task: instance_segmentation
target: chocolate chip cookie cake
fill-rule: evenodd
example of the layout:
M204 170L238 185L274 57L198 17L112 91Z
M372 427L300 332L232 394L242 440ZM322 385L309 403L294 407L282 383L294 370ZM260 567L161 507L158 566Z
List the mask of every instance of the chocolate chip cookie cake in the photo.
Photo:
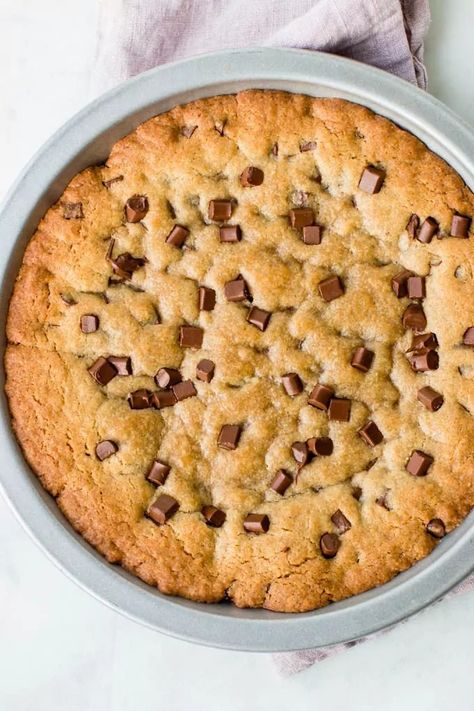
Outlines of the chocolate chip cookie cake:
M231 600L237 605L291 612L310 610L380 585L424 556L467 515L474 503L474 266L473 195L456 172L412 135L361 106L342 101L269 91L250 91L199 100L149 120L113 146L107 162L79 173L44 217L25 251L9 309L6 386L15 433L30 465L74 528L107 558L167 593L205 602Z

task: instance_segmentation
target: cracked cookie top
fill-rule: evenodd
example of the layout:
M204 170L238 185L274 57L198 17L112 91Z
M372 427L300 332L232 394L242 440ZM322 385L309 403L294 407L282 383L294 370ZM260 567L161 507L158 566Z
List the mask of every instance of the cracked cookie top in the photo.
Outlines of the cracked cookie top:
M151 119L114 145L106 164L78 174L43 219L26 249L10 305L6 359L7 389L14 428L27 460L73 526L111 562L116 562L164 592L202 601L233 600L236 604L285 611L310 610L381 584L429 553L438 540L461 521L474 503L474 400L473 195L453 169L410 134L360 106L335 99L319 99L270 91L250 91L196 101Z

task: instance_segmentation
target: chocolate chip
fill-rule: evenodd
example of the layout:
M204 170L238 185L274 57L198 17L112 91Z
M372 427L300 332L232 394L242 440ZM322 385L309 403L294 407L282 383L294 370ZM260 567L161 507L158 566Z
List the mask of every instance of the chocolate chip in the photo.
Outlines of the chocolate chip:
M85 314L81 316L80 323L81 331L86 334L96 332L99 327L99 317L94 314Z
M319 282L318 289L321 296L325 302L329 302L343 295L344 293L344 288L342 282L338 276L335 275L323 280Z
M266 330L271 316L271 312L266 311L262 309L252 306L249 311L247 317L247 321L258 328L262 332Z
M243 523L245 531L257 534L262 534L268 532L270 525L269 517L265 514L249 513Z
M134 195L127 200L124 210L126 221L132 223L136 223L142 220L146 215L149 209L149 206L147 197L142 195Z
M172 368L162 367L157 372L154 377L156 383L159 387L163 389L167 389L180 382L181 382L182 378L180 371L176 369Z
M317 143L314 141L307 141L309 142L305 142L300 145L300 152L305 152L315 150L317 147Z
M119 175L115 177L108 180L102 181L102 183L106 188L110 188L115 183L123 181L124 177L123 175Z
M213 380L215 370L215 366L214 362L208 359L203 359L199 361L196 367L196 378L204 382L209 383Z
M188 139L190 139L197 128L197 124L193 126L185 126L181 127L180 131L181 135Z
M282 382L286 392L288 395L293 397L302 392L303 388L303 384L298 374L294 373L288 373L282 376Z
M216 528L220 528L224 523L226 519L226 515L225 512L211 505L207 505L202 508L201 512L205 520L207 525Z
M239 425L231 425L227 424L222 426L218 438L218 446L227 450L235 450L238 445L241 433L241 429Z
M369 420L362 428L358 430L358 433L366 443L369 447L374 447L379 444L383 441L383 435L377 426L373 421Z
M426 291L425 278L420 276L410 276L407 281L408 297L412 299L423 299L426 295Z
M443 395L438 392L429 386L426 386L418 390L417 394L417 398L423 405L427 409L432 412L439 410L443 404L444 400Z
M359 486L354 486L352 489L352 495L358 502L361 498L362 494L362 488Z
M80 202L73 203L69 202L63 204L63 218L67 220L74 219L82 219L84 216L82 203Z
M430 243L435 235L439 229L439 225L437 221L432 217L427 217L422 224L417 236L418 241L425 243Z
M469 346L474 346L474 326L471 326L464 332L463 337L463 344Z
M232 214L232 201L228 199L217 199L209 201L208 212L209 219L216 221L225 221L229 220Z
M331 516L331 520L334 524L338 530L338 534L342 534L348 531L351 527L351 523L343 513L340 509L337 509L333 515Z
M328 409L330 400L334 397L335 392L331 387L319 384L317 384L313 389L308 400L308 404L321 410L325 411Z
M138 389L138 390L131 392L127 397L128 402L131 409L138 410L144 409L148 408L152 406L151 398L152 394L149 390L145 389Z
M240 176L240 182L243 187L249 187L258 186L262 184L264 179L264 174L262 170L257 167L253 166L248 166L242 173Z
M438 539L443 538L446 534L446 528L444 522L439 518L435 518L430 520L426 526L426 530L429 534Z
M282 469L280 469L277 473L271 484L271 488L278 494L283 495L293 481L293 477L289 473Z
M132 365L130 357L114 356L109 356L107 360L116 368L118 376L125 376L132 375Z
M88 371L95 381L100 385L105 386L117 375L117 368L104 357L100 356L88 369Z
M169 244L178 248L182 247L190 232L187 228L176 223L166 238L165 243Z
M229 281L224 286L224 293L227 300L233 302L239 302L247 300L251 300L251 296L247 284L240 274L237 279Z
M289 220L292 227L297 228L303 228L306 226L312 225L314 222L314 214L312 208L294 208L289 211Z
M241 229L239 225L231 225L227 226L221 226L219 230L220 237L220 241L224 243L233 243L237 242L241 240L242 234Z
M314 438L315 437L308 439L306 443L309 451L313 456L328 456L332 454L333 450L333 442L331 438L327 437L322 437Z
M179 504L175 499L167 494L161 494L156 501L152 503L147 512L148 516L155 522L160 525L165 524L179 509Z
M412 276L412 272L407 270L403 270L393 277L391 282L393 291L398 298L402 298L408 296L408 279Z
M425 476L434 460L433 457L427 454L420 450L414 450L411 455L406 465L406 470L411 474L418 477L421 476Z
M165 391L153 393L152 398L152 402L155 408L160 410L169 407L173 406L177 403L176 397L172 390L165 390Z
M413 240L416 236L416 234L420 224L420 220L417 214L412 214L406 226L406 229L408 233L411 237Z
M178 402L183 400L197 395L197 392L193 383L191 380L186 380L173 385L171 388Z
M335 557L338 551L340 546L340 542L338 536L332 533L326 532L320 538L320 543L319 541L320 549L322 554L325 558L330 559Z
M351 362L351 366L364 373L368 372L372 364L374 357L374 352L364 347L358 347L354 352L352 356Z
M168 476L170 472L170 466L159 460L155 460L152 465L147 475L146 479L157 486L163 485L165 483Z
M319 245L322 240L322 227L319 225L307 225L303 227L303 242L308 245Z
M437 352L433 350L428 350L424 352L417 351L407 357L408 358L412 367L415 372L424 372L432 370L437 370L439 366L439 357Z
M102 461L109 457L118 451L118 445L114 441L108 440L103 440L96 445L95 452L98 459Z
M60 292L60 297L63 302L68 306L76 305L77 301L71 296L67 294L61 293Z
M201 311L211 311L214 309L216 302L216 293L214 289L202 286L198 290L198 306Z
M348 399L336 398L332 398L329 404L328 413L329 420L336 421L350 421L351 405L351 401Z
M370 194L374 194L379 192L385 180L385 171L369 164L363 171L358 186L358 188Z
M391 508L388 502L387 496L388 494L388 490L387 490L380 496L375 499L375 503L379 506L387 510L387 511L391 511Z
M427 320L422 306L418 304L410 304L406 309L402 317L402 323L405 329L409 328L415 331L421 332L426 328Z
M298 464L300 468L304 466L307 463L309 455L308 448L306 442L295 441L291 446L291 449L293 457Z
M181 347L201 348L202 344L204 332L201 328L193 326L186 325L180 327L179 336L179 343Z
M450 235L454 237L468 238L469 234L469 230L471 222L471 218L459 214L455 214L452 218L450 231Z
M118 275L121 279L126 280L130 279L135 271L140 268L143 267L146 262L144 258L133 257L130 253L126 252L119 255L115 259L110 258L110 260L114 273Z
M421 334L415 334L413 335L411 348L408 352L424 350L432 350L438 348L438 343L436 335L431 332Z

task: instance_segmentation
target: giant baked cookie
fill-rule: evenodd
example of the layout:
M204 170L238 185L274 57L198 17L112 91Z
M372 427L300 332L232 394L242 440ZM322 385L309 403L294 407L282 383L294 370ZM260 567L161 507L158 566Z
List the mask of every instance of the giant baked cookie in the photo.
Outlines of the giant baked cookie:
M286 611L309 610L379 585L425 556L468 513L474 502L474 251L471 224L474 196L455 172L413 136L362 107L342 101L265 91L251 91L197 101L147 121L114 146L105 166L93 167L76 176L42 221L27 248L12 297L8 321L7 388L14 429L30 465L75 528L105 556L166 593L209 602L229 598L237 604Z

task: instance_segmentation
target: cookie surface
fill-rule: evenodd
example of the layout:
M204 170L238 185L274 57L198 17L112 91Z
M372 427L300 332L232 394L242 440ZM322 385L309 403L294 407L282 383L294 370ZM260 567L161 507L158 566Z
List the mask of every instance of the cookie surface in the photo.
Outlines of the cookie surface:
M423 557L468 514L474 502L474 365L473 230L474 197L457 173L410 134L364 108L348 102L266 91L250 91L192 102L146 122L114 146L105 166L89 168L74 178L57 203L46 214L27 247L11 301L7 328L6 385L14 429L28 462L74 527L111 562L117 563L164 592L206 602L230 599L237 604L291 612L313 609L382 584Z

